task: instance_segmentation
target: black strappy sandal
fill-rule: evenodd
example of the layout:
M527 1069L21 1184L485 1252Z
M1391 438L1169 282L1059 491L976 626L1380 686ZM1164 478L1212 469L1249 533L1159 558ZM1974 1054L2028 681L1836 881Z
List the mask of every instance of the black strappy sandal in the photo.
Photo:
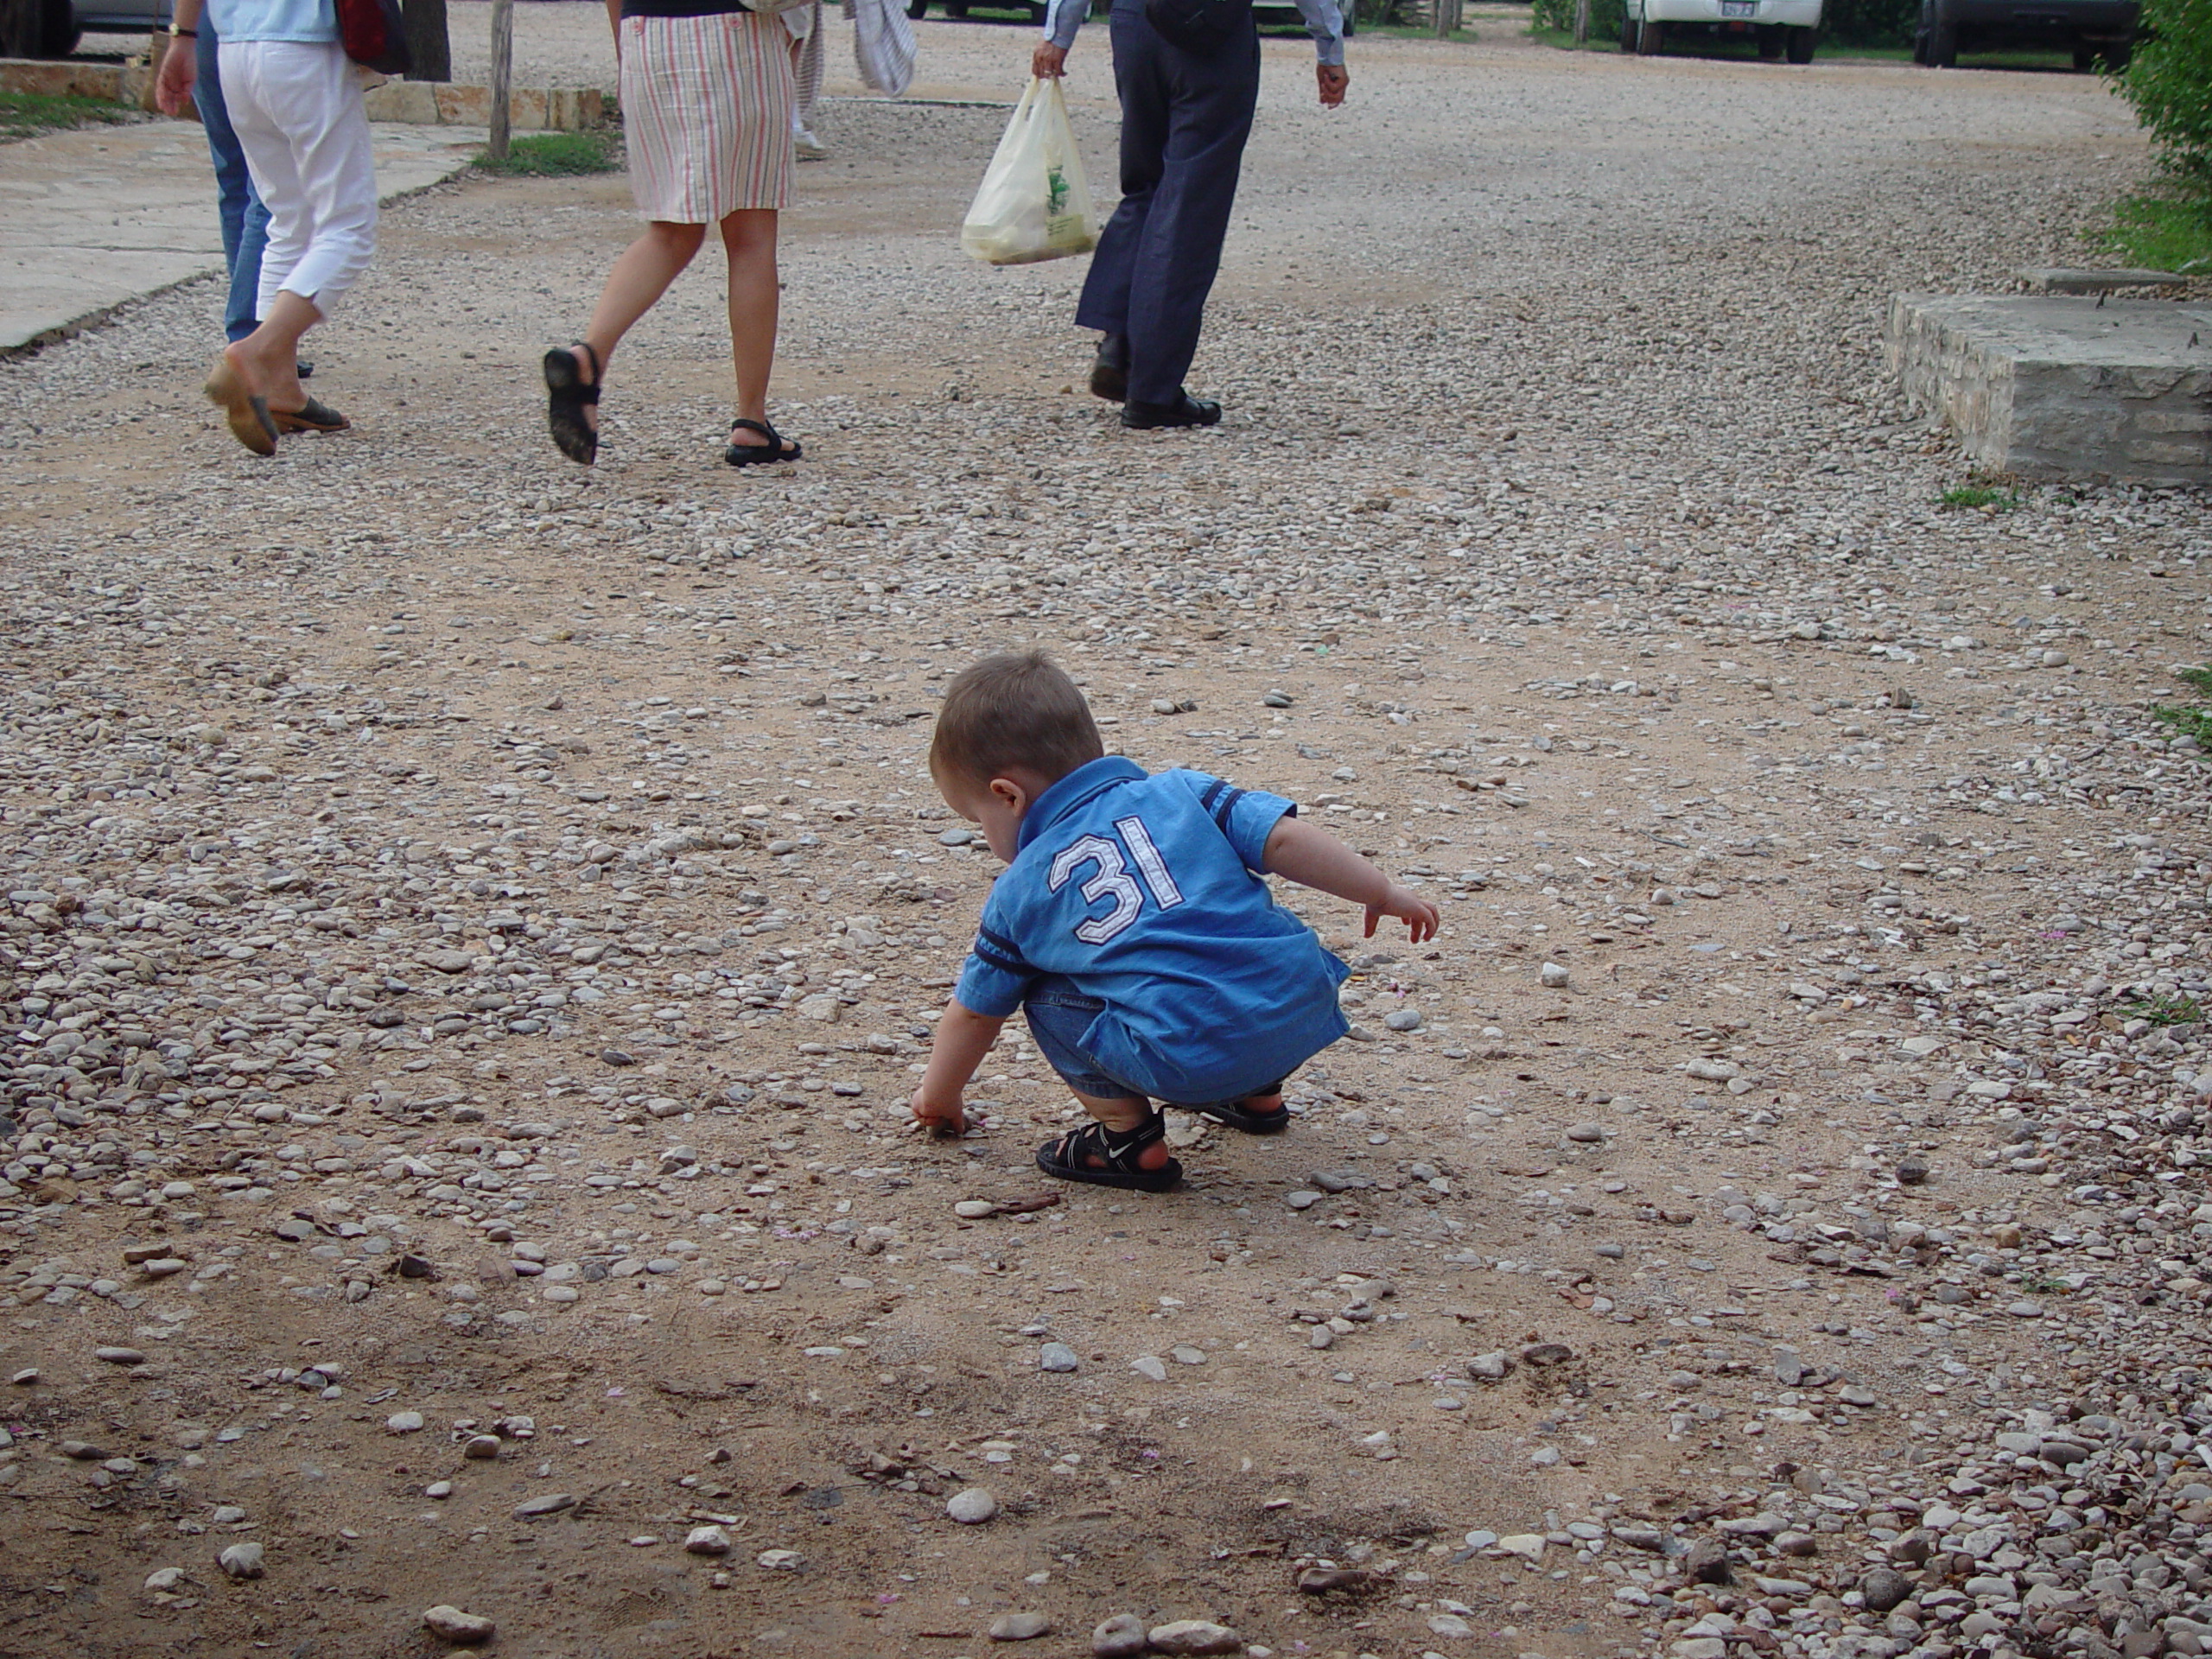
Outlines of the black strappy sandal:
M1291 1121L1286 1106L1280 1104L1271 1112L1255 1112L1244 1109L1244 1101L1273 1096L1280 1100L1282 1086L1280 1083L1255 1090L1236 1101L1204 1103L1184 1108L1246 1134L1262 1135L1280 1134Z
M600 402L602 365L590 345L578 341L573 348L553 348L545 353L542 367L549 394L549 423L552 438L564 456L587 466L594 462L598 443L598 431L584 416L585 409ZM591 380L584 381L579 353L589 360Z
M1154 1192L1169 1191L1179 1184L1184 1173L1181 1164L1172 1157L1159 1169L1141 1168L1137 1160L1147 1147L1164 1139L1164 1124L1159 1114L1154 1113L1141 1127L1127 1132L1115 1131L1095 1121L1044 1146L1036 1155L1037 1166L1045 1173L1058 1179Z
M731 442L726 448L724 459L728 465L737 467L796 461L803 457L803 447L796 442L787 442L769 423L740 417L732 423L732 432L743 429L761 435L768 441L762 445L746 445Z

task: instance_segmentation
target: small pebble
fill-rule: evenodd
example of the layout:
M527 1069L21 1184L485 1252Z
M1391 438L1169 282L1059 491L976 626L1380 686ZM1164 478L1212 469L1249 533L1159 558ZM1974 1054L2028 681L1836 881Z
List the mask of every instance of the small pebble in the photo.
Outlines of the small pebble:
M448 1642L458 1644L474 1644L489 1641L496 1632L496 1623L489 1618L466 1611L454 1605L441 1604L426 1609L423 1615L423 1625L432 1634Z
M986 1488L972 1487L959 1491L948 1500L945 1508L947 1516L962 1525L980 1525L989 1522L1000 1513L1000 1505L992 1493Z

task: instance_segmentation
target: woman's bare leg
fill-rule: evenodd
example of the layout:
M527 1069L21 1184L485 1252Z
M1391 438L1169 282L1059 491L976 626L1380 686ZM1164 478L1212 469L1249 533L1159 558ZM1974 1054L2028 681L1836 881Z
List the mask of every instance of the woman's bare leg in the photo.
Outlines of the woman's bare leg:
M655 304L704 243L705 226L652 220L618 259L607 278L582 340L594 353L601 376L613 351L628 330ZM597 429L596 406L586 405L584 417ZM579 363L586 372L585 383L590 385L589 363Z
M773 361L779 319L777 253L778 213L771 208L734 211L720 222L728 264L728 306L738 417L766 423L768 389ZM766 444L766 439L741 428L730 435L730 443L751 447Z

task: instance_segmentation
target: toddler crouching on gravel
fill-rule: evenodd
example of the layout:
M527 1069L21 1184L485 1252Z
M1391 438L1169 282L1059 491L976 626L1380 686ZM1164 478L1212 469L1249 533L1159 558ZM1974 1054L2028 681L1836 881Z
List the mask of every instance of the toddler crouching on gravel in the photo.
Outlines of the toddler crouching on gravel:
M1037 1046L1095 1122L1040 1148L1038 1166L1056 1179L1154 1192L1173 1188L1183 1171L1167 1152L1154 1098L1256 1135L1284 1128L1283 1079L1348 1030L1337 995L1348 970L1303 922L1274 903L1263 876L1271 873L1365 906L1369 937L1382 916L1404 920L1415 944L1434 936L1438 910L1326 833L1297 819L1295 804L1185 769L1150 775L1128 760L1108 756L1082 692L1040 652L994 656L969 668L948 688L929 755L931 775L948 805L982 829L992 852L1008 864L986 903L976 945L942 1020L912 1112L921 1123L950 1134L964 1128L963 1090L1009 1015L1023 1007Z

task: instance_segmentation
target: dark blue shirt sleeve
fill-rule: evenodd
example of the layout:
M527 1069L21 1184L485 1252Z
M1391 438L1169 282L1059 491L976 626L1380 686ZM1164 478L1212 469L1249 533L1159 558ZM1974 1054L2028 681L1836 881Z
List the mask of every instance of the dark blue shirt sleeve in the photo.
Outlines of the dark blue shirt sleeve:
M1220 779L1192 772L1201 808L1212 817L1249 870L1265 874L1264 849L1268 836L1282 817L1297 814L1296 804L1287 798L1263 791L1242 790Z

